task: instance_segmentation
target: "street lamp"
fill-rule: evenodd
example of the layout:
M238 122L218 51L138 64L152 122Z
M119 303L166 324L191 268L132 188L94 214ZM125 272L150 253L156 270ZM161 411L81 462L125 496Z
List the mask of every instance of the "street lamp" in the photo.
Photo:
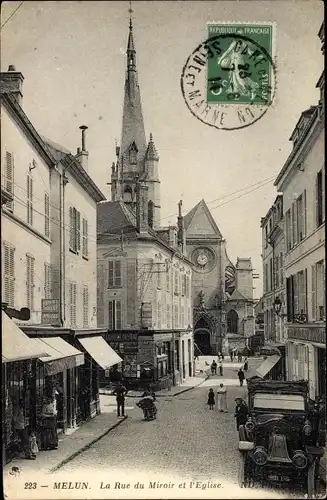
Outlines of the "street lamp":
M275 299L275 300L273 304L274 309L275 313L279 316L281 311L282 303L279 297L277 296Z

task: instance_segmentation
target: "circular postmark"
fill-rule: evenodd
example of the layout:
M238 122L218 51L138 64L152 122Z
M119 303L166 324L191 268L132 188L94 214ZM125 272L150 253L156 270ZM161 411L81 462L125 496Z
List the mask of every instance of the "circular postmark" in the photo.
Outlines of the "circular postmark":
M230 130L245 128L259 120L267 111L273 101L275 86L275 70L272 58L268 51L256 41L238 33L233 34L229 33L212 36L196 48L189 57L184 66L181 77L181 89L186 105L194 116L205 124L219 129Z

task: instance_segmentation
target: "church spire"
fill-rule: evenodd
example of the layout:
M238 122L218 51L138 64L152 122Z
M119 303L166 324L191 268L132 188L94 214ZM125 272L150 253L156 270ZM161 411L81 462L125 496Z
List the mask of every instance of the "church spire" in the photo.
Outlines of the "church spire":
M130 16L129 25L129 31L126 55L127 55L127 65L125 83L123 119L122 127L121 148L121 156L125 156L132 144L135 143L138 151L138 160L144 159L146 149L146 144L145 131L140 93L136 63L136 54L133 30L132 15L132 10L130 4L129 12Z

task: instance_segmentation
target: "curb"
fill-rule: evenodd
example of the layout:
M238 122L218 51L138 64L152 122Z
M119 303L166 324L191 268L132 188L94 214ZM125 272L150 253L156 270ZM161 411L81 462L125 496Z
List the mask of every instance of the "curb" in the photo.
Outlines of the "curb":
M207 375L205 379L203 380L198 384L197 385L188 387L170 396L174 397L186 392L187 392L196 388L202 385L202 383L203 383L210 378L210 375Z
M109 432L117 427L123 423L128 417L129 416L126 416L107 429L99 436L94 439L72 454L68 457L62 460L59 464L52 468L48 471L50 474L57 471L58 470L72 460L77 456L85 451L108 434Z

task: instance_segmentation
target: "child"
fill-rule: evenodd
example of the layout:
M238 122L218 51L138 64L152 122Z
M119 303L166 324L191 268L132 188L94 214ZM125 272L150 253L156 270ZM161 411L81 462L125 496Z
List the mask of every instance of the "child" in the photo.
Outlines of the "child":
M209 391L208 396L208 400L207 404L209 405L209 409L213 409L213 408L215 404L215 397L213 389L211 388Z
M29 448L32 460L36 458L36 455L39 451L36 436L35 431L31 429L29 435Z

